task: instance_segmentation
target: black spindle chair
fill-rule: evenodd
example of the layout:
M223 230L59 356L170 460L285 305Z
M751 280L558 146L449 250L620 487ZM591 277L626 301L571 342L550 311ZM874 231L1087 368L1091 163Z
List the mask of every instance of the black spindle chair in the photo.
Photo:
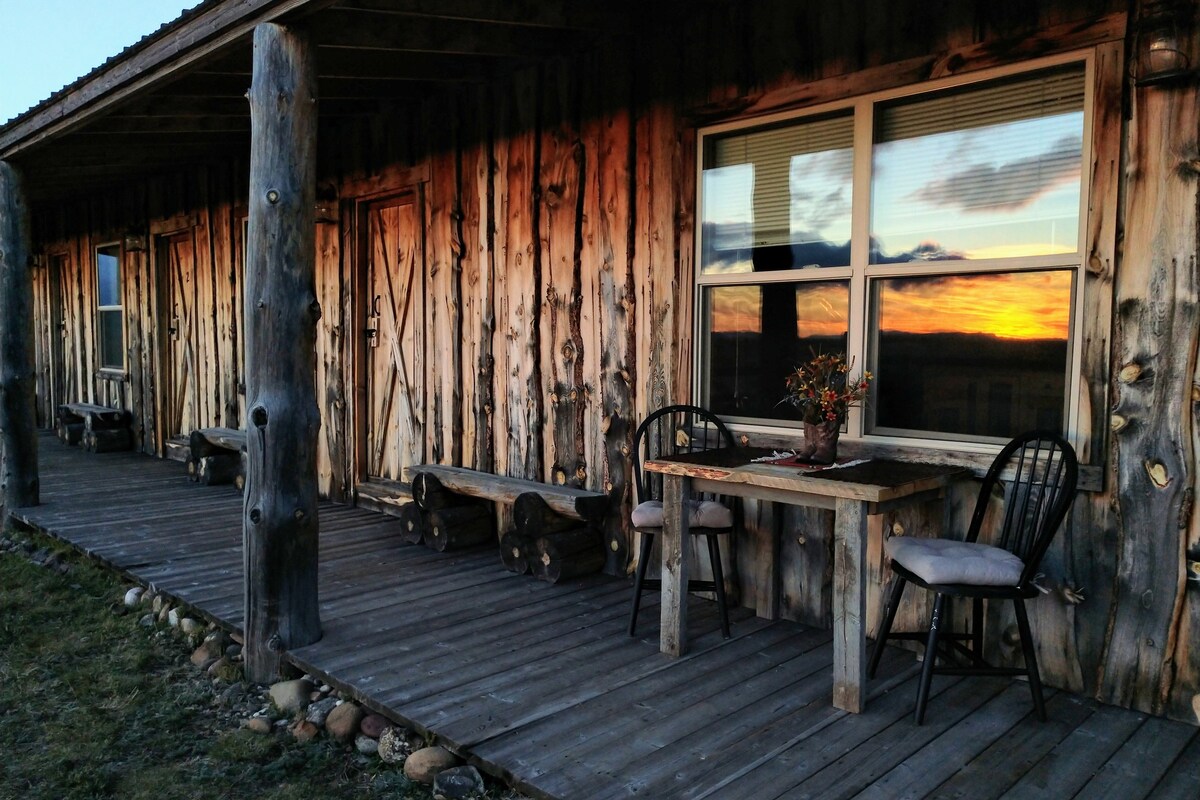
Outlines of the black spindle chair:
M635 433L633 467L636 504L632 516L634 528L641 534L641 545L635 576L629 634L634 637L642 594L645 589L661 589L661 580L645 578L655 536L662 531L663 474L643 471L642 462L656 458L734 446L733 436L720 419L707 410L692 405L672 405L657 410L642 422ZM720 551L719 538L733 531L736 519L735 508L714 495L694 495L688 502L690 535L706 537L714 580L689 580L687 591L709 591L715 593L722 622L722 633L726 639L731 635Z
M933 674L984 675L1024 675L1028 678L1037 715L1043 722L1046 717L1041 685L1025 602L1040 592L1033 582L1045 553L1073 503L1078 471L1076 455L1070 444L1054 432L1033 431L1017 437L1000 452L985 475L964 541L891 536L884 545L891 557L895 583L885 599L880 630L868 667L868 677L874 677L886 641L900 639L925 641L925 653L915 709L915 722L922 724ZM995 667L983 659L983 599L1013 601L1024 659L1025 667ZM908 582L936 593L928 633L894 633L891 629L901 596ZM960 633L940 630L947 621L945 600L950 596L972 598L971 631ZM1000 492L1004 498L1002 518L992 546L977 542L994 493ZM939 655L966 659L943 667L936 664Z

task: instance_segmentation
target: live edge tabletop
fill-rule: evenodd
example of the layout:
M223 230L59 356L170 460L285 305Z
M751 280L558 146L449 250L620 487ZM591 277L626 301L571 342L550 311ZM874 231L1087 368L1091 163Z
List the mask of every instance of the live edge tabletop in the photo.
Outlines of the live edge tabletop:
M755 458L770 457L771 449L738 447L650 460L643 465L646 470L664 474L664 523L662 541L662 617L660 650L676 657L686 652L686 592L689 564L690 537L685 535L688 517L683 512L683 500L693 489L834 510L833 624L834 628L833 705L857 713L865 707L866 659L866 522L869 515L938 498L951 483L969 477L969 471L958 466L875 459L844 462L823 468L784 457L756 463Z

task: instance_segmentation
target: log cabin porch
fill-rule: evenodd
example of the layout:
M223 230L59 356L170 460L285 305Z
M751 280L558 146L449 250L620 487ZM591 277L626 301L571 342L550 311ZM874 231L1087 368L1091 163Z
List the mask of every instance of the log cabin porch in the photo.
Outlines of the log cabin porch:
M865 714L847 714L830 706L830 632L785 621L768 622L739 610L732 640L721 640L712 603L693 598L692 653L676 661L658 653L658 627L647 614L640 639L625 636L630 584L602 574L554 586L514 575L502 568L493 545L446 555L400 542L394 517L325 502L320 508L320 607L324 637L287 655L288 660L404 724L432 735L486 771L539 798L999 797L1194 797L1200 764L1200 730L1189 725L1109 706L1058 690L1048 699L1049 723L1036 722L1025 684L1001 679L939 679L925 726L911 724L916 665L910 653L890 652ZM17 519L71 545L141 584L151 584L231 631L242 628L241 498L232 486L206 487L187 482L184 465L129 453L88 454L41 436L42 505L17 511Z

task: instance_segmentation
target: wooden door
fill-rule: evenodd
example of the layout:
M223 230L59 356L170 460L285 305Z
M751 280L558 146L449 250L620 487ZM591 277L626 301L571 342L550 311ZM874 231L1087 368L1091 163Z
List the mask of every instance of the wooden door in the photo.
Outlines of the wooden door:
M73 373L68 358L73 358L74 348L69 347L69 333L67 320L71 299L69 295L69 259L64 253L50 256L47 276L49 301L48 315L49 325L49 377L50 408L52 412L58 405L76 400L77 390L69 380Z
M193 237L191 231L159 236L157 241L156 260L159 284L163 292L160 308L160 339L163 343L163 363L161 373L161 409L159 415L162 433L159 442L186 436L201 423L197 415L198 408L195 321L195 258Z
M364 430L362 442L363 475L370 479L402 480L404 467L424 462L425 455L424 258L422 215L417 195L407 194L400 197L367 205L363 227L366 264L364 307L366 315L365 370L365 408L360 416Z

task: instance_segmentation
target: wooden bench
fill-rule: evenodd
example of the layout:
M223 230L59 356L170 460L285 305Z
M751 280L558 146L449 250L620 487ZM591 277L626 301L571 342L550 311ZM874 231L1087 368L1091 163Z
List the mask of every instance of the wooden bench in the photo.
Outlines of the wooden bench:
M609 498L602 493L442 465L421 465L407 469L414 502L401 512L404 538L411 542L423 542L441 550L495 540L493 503L512 504L514 527L500 537L500 556L506 567L519 574L531 572L538 578L551 582L601 570L605 561L601 526L609 508Z
M129 450L133 444L131 425L132 417L129 411L90 403L66 403L57 408L57 435L65 444L79 445L92 452L100 453Z
M193 430L189 436L189 451L188 472L190 480L206 485L219 485L232 483L240 490L244 490L245 478L246 433L242 430L216 427Z

